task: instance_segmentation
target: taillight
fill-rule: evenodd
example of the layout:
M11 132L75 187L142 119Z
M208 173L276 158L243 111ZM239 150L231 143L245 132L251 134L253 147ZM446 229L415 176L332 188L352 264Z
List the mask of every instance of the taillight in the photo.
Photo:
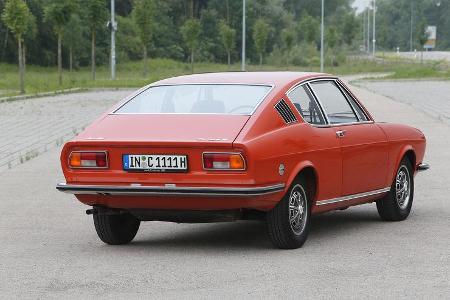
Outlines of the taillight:
M203 168L207 170L245 170L246 166L245 161L241 153L203 153Z
M69 160L69 166L73 168L108 168L107 151L74 151L70 153Z

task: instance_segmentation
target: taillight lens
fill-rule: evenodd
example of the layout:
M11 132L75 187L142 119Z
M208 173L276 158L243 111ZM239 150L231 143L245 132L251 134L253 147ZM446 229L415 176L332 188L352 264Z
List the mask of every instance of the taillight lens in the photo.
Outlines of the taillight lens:
M107 151L72 151L69 157L69 166L73 168L108 168Z
M245 170L246 166L245 161L241 153L203 153L203 165L204 169L209 170Z

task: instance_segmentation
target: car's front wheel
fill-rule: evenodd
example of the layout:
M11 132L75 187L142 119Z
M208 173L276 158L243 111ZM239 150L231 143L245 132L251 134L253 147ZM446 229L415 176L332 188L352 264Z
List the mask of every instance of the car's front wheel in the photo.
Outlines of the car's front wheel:
M400 221L404 220L409 216L413 202L414 192L414 184L413 169L411 163L407 158L403 158L397 171L389 193L382 199L376 202L378 213L383 220L390 221Z
M269 236L274 246L283 249L295 249L301 247L305 242L309 232L311 211L307 192L306 183L302 178L294 181L289 190L277 206L267 213L267 223Z
M98 213L93 215L94 223L96 231L98 236L104 243L112 245L116 245L127 244L133 240L139 228L140 222L137 218L129 214L116 214Z

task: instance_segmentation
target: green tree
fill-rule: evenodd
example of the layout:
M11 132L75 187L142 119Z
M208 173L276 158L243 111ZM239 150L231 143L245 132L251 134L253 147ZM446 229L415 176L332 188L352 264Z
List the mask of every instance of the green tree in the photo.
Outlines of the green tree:
M425 45L428 40L428 34L426 31L427 28L426 23L425 21L421 21L418 26L417 41L418 42L420 46L421 56L421 63L423 63L423 50Z
M231 51L234 49L235 45L236 34L236 30L230 27L226 22L222 20L219 25L219 32L222 43L227 53L227 58L228 66L230 66L231 62Z
M85 16L86 22L91 34L91 67L92 79L95 80L96 74L96 34L105 24L107 17L107 11L104 0L86 0L82 3L85 10Z
M337 33L336 29L333 27L331 27L327 29L326 34L326 40L327 44L326 46L332 54L331 55L332 65L336 64L335 63L335 57L336 45L338 40Z
M220 34L220 26L219 16L217 11L213 9L202 9L200 14L201 32L201 43L196 51L196 55L203 60L208 61L218 61L222 59L221 55L222 55L224 49Z
M120 23L120 28L117 32L116 39L116 45L117 57L119 61L124 62L130 60L138 60L142 58L142 44L139 37L138 30L133 18L117 16L117 21L119 25Z
M298 31L300 40L310 43L316 42L318 40L320 27L320 23L318 20L306 13L304 14L303 14L298 25Z
M62 40L64 29L68 22L70 21L71 15L76 9L76 2L69 0L62 0L58 1L54 1L45 8L44 12L44 16L45 20L53 25L53 28L57 36L58 44L57 49L58 47L57 54L58 56L57 60L58 68L58 79L59 85L62 85Z
M289 57L293 46L295 41L295 32L290 28L286 28L282 30L282 38L285 50L286 64L288 67L289 63Z
M417 34L419 33L419 25L421 20L427 20L428 24L437 25L438 35L437 47L446 51L450 46L450 13L450 1L446 0L398 0L394 1L388 0L376 0L377 8L376 20L377 26L377 45L387 49L394 49L398 47L403 51L419 47L419 43ZM378 33L385 27L386 37L384 42L380 41ZM413 23L413 28L411 28L411 16ZM411 34L412 32L412 41L410 40Z
M37 34L36 18L35 18L33 14L30 14L30 17L28 21L28 27L23 37L23 45L22 50L23 54L23 63L24 73L26 70L26 56L27 50L26 52L27 44L28 42L32 42L35 38Z
M340 31L342 38L342 39L347 45L351 45L355 38L357 33L358 28L358 24L356 18L353 14L350 14L343 16L343 22Z
M25 60L24 56L25 52L22 48L23 36L30 27L34 22L34 18L30 12L28 7L23 0L8 0L5 5L4 10L2 14L2 19L10 31L13 32L16 37L18 44L18 55L19 73L19 77L20 93L25 93L24 81L25 65Z
M80 48L81 43L82 45L83 39L82 35L83 33L83 29L82 22L80 18L77 14L73 14L70 20L65 27L64 32L63 41L69 49L69 69L72 73L74 63L74 59L77 60L74 56L74 52L77 52ZM76 61L74 65L77 65Z
M135 0L134 5L133 14L134 20L137 26L139 37L141 41L143 49L143 57L144 62L143 74L145 78L148 73L147 53L153 39L155 27L155 19L157 6L154 0Z
M190 53L191 73L195 72L194 71L194 53L198 45L201 29L201 25L199 20L191 18L186 21L183 25L180 30L184 41Z
M263 54L264 54L266 50L267 42L269 35L269 25L261 18L255 21L253 28L253 38L257 54L259 55L259 63L261 67L263 60Z

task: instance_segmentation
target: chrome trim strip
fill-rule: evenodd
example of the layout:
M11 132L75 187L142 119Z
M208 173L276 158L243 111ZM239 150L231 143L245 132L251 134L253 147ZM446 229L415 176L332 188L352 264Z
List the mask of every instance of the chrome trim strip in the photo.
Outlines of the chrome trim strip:
M355 122L345 123L329 124L325 125L321 125L309 124L314 127L325 128L341 127L344 126L358 125L367 124L373 124L376 122L372 121L363 121L359 122Z
M325 200L321 200L316 202L317 207L318 206L330 204L353 200L357 199L376 195L388 192L390 191L391 187L387 187L385 188L376 190L357 194L349 195L341 197Z
M329 81L331 80L327 80L323 79L325 80L319 80L309 81L305 83L305 84L312 95L315 99L319 106L325 119L327 124L324 124L329 126L331 123L328 116L327 112L326 112L322 103L320 99L317 95L316 93L311 86L311 84L310 83L318 81Z
M196 196L242 196L246 197L262 195L280 192L284 190L285 184L281 183L267 186L255 187L178 187L174 185L156 186L143 186L139 185L117 186L91 185L70 184L64 183L58 183L56 189L62 192L73 194L89 194L94 195L98 194L103 195L172 195L187 196L191 195Z
M350 94L346 95L342 86L342 85L339 80L335 80L335 84L336 86L339 90L346 100L348 104L353 112L356 118L357 122L359 122L368 121L366 120L361 120L358 114L354 105L350 99ZM363 113L365 115L364 111L362 110L361 110ZM355 105L357 105L356 102ZM354 100L353 102L355 102ZM367 119L367 117L365 118Z
M420 172L428 170L430 167L430 165L426 163L420 163L417 167L417 171Z
M366 121L372 120L369 116L368 111L362 106L360 102L352 92L346 85L343 81L338 78L336 82L337 82L341 89L343 89L347 94L359 108L360 108L367 120ZM359 118L357 114L358 120ZM363 122L362 120L361 122Z
M288 94L293 90L299 86L303 85L310 82L326 80L338 80L338 77L332 76L328 76L324 74L323 76L311 78L301 80L286 91L285 95L289 96Z

